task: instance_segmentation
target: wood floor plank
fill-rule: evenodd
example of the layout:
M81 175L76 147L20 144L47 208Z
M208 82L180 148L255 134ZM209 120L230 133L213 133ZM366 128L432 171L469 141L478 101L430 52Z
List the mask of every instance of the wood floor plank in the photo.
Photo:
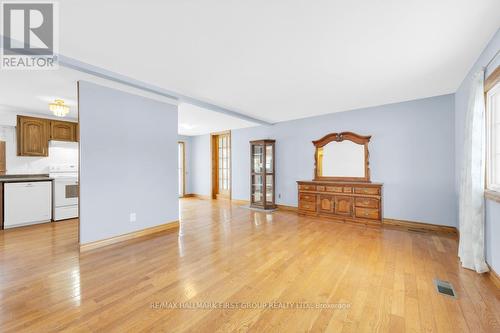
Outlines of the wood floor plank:
M89 332L234 332L300 331L320 332L500 332L500 293L490 280L470 271L461 268L456 256L458 246L456 239L440 234L410 232L394 229L382 229L331 222L281 211L268 214L248 210L228 202L194 199L181 199L181 220L179 233L162 233L109 246L80 254L77 242L78 221L74 220L0 231L0 332L53 332L66 331ZM450 281L456 289L457 299L437 294L433 282L436 278Z

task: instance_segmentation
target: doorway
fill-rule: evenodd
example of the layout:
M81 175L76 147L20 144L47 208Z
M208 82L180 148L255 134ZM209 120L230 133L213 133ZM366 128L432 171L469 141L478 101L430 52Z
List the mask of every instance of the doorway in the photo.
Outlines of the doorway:
M181 198L185 196L185 164L186 166L185 159L185 142L179 141L178 144L178 194L179 198Z
M212 161L212 199L231 199L231 135L230 131L211 134Z

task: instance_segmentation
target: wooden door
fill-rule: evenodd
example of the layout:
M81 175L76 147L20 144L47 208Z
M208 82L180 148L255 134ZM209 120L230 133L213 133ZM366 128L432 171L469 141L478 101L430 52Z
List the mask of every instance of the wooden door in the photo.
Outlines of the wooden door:
M319 198L319 203L318 212L327 213L333 213L334 211L334 197L325 195L320 195Z
M30 117L18 116L17 121L17 129L18 151L18 156L48 156L49 125L49 121L44 119L34 118Z
M352 216L353 206L353 201L352 197L344 196L336 196L334 202L336 203L334 204L335 212L333 213L340 215Z
M51 140L66 141L76 141L77 132L76 130L77 124L71 122L51 120L50 123L50 136Z
M231 143L230 132L222 132L224 133L213 134L212 137L212 197L217 199L219 198L230 199L231 195Z

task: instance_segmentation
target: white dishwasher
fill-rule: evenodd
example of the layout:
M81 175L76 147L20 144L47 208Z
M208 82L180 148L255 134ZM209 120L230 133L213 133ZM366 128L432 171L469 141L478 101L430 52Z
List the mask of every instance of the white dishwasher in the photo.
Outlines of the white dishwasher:
M25 225L47 222L51 221L52 217L52 186L51 181L40 181L36 182L28 182L4 183L4 228L8 228Z

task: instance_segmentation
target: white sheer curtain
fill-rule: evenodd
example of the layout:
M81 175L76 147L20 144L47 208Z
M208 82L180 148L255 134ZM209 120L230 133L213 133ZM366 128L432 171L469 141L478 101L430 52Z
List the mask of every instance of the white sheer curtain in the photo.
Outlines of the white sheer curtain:
M485 261L484 232L484 197L485 175L485 110L484 87L484 71L482 70L473 76L466 115L465 124L464 156L461 177L459 205L459 225L460 231L459 256L463 267L474 270L479 273L488 272L488 267Z

